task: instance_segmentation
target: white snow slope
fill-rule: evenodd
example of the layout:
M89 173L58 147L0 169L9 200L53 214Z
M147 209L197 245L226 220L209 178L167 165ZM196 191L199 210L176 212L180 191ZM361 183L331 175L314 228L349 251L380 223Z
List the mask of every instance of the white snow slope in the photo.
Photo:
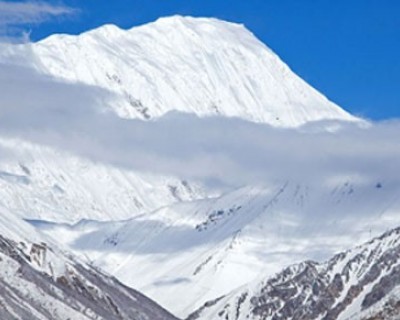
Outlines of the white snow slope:
M111 106L123 117L147 119L160 116L171 110L194 113L201 116L208 115L219 115L239 117L253 121L268 123L275 126L297 126L310 121L325 119L356 120L355 118L327 99L297 76L277 56L242 25L222 21L214 19L174 16L160 19L155 22L127 30L123 30L113 25L106 25L78 36L64 35L54 35L38 43L2 48L0 57L10 57L29 54L35 68L41 72L65 79L72 82L80 82L105 88L116 94Z
M179 316L184 317L208 300L212 300L261 276L271 275L290 264L309 259L320 261L334 254L400 223L400 187L387 181L363 183L344 179L333 185L309 185L291 182L278 183L265 187L246 187L216 198L176 204L127 221L117 222L106 222L84 221L72 226L35 222L36 226L49 235L57 238L76 253L87 258L95 265L105 269L128 285L136 284L137 288Z
M119 220L131 218L136 215L153 210L162 206L181 201L205 198L205 193L200 186L174 177L140 173L107 165L97 163L54 149L22 141L18 139L0 138L0 148L17 154L10 158L0 158L0 204L21 217L27 219L38 219L52 221L73 223L84 219L107 220Z

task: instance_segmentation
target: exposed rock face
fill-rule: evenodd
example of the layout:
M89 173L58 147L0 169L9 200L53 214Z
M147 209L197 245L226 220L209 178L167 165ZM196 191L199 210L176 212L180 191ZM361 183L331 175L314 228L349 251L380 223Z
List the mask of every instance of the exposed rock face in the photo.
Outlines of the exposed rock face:
M399 299L389 299L383 306L382 308L374 312L370 315L363 317L362 320L396 320L400 318L400 303Z
M304 320L321 319L325 320L348 319L366 319L370 320L385 319L399 319L400 312L400 228L397 228L359 247L336 255L328 261L322 264L311 261L307 261L287 268L270 279L259 281L224 297L212 304L207 305L191 315L188 319L213 319L236 320L246 319L263 320Z
M105 275L93 268L79 263L54 251L43 243L39 244L34 243L30 245L24 242L19 243L4 237L0 235L0 319L28 319L32 320L47 319L97 319L112 320L131 319L150 320L177 319L156 304L136 291L124 286L115 279Z

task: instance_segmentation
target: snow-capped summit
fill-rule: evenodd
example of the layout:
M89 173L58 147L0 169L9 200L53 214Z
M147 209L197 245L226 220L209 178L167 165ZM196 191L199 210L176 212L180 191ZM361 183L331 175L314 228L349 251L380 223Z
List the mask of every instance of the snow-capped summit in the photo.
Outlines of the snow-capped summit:
M148 119L160 116L172 110L194 113L200 116L215 115L239 117L252 121L287 127L296 126L312 121L324 119L357 120L355 118L322 95L293 73L284 62L242 25L211 18L199 18L175 16L159 19L155 22L125 30L113 25L106 25L77 36L67 35L55 35L29 46L34 56L35 67L42 72L74 82L81 82L102 87L116 94L111 105L121 117Z

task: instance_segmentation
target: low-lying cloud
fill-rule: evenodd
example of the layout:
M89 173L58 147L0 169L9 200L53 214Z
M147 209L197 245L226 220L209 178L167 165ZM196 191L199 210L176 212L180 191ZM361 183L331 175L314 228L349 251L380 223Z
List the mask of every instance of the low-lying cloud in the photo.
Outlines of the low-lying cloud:
M8 64L0 64L0 136L19 138L40 144L48 145L101 162L136 170L175 175L188 179L197 179L203 181L217 181L223 185L234 186L263 183L271 179L305 180L317 183L338 177L352 177L367 181L376 181L380 179L390 179L400 183L398 166L400 162L400 122L396 120L363 126L349 123L316 123L296 129L281 129L262 124L257 124L238 119L217 117L199 118L194 115L171 113L157 120L149 121L121 119L106 106L112 104L113 95L102 89L81 84L68 84L37 73L30 69ZM341 127L333 132L320 129L328 125Z

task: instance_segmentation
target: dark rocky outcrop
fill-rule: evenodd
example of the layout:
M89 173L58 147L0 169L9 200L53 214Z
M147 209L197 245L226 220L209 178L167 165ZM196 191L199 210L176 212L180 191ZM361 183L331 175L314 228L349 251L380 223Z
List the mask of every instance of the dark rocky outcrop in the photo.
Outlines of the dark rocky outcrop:
M90 266L81 264L72 258L56 252L43 243L37 244L18 243L4 237L0 236L0 267L3 271L0 276L0 319L27 319L31 320L44 319L54 320L61 319L73 319L138 320L175 320L177 319L155 303L138 292L125 286L113 278L102 273L98 270ZM56 262L65 265L65 271L61 274L56 274L52 267L55 261L46 260L50 252L53 260L55 258L62 260Z
M336 255L328 261L322 264L312 261L308 261L288 267L273 277L260 282L249 285L248 289L222 297L220 302L198 310L190 319L208 319L210 314L218 314L218 319L231 320L251 319L256 320L311 320L315 319L334 320L345 314L351 305L357 303L361 305L356 314L352 313L353 319L366 319L370 320L387 319L400 319L400 294L396 293L396 288L400 288L400 228L397 228L359 247ZM244 309L246 301L248 308Z

